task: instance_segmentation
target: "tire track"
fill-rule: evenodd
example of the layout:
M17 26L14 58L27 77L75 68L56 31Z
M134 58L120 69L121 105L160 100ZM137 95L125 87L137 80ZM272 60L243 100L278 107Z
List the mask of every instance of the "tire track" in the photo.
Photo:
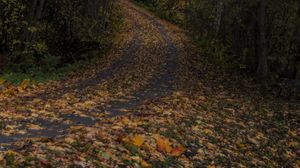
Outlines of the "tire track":
M131 110L136 108L140 105L147 100L158 99L169 94L176 89L176 83L177 79L176 75L178 66L177 48L169 36L166 28L153 17L147 13L139 9L130 3L125 2L124 5L129 9L134 11L145 18L145 19L150 20L153 25L159 30L160 34L164 40L167 45L167 53L166 51L167 57L166 64L162 66L162 71L151 79L150 83L145 86L129 97L135 97L127 102L111 102L111 106L108 110L111 114L111 116L123 115L122 109Z
M122 109L132 110L138 107L145 101L160 98L169 94L176 89L177 76L176 75L178 66L177 49L175 45L168 34L169 33L166 27L146 12L139 9L130 3L124 2L126 3L122 3L126 9L136 13L141 17L149 21L158 31L163 40L166 45L166 63L161 65L161 70L151 78L149 83L145 85L129 96L130 97L134 97L127 102L112 101L106 111L110 112L112 117L123 114ZM61 88L62 91L54 94L52 90L43 92L32 97L24 97L25 101L22 103L30 103L34 98L39 98L46 102L50 100L59 100L64 94L78 90L80 95L84 89L95 86L105 80L114 76L122 71L122 68L134 63L134 59L139 50L143 49L142 43L144 39L140 38L138 33L142 31L142 28L136 18L132 18L137 32L134 33L134 37L126 50L122 55L122 58L118 61L113 63L109 69L96 74L96 76L69 87L65 86ZM84 117L74 114L66 114L58 109L54 114L58 114L58 118L63 119L58 121L50 121L40 118L36 118L34 121L30 120L25 120L21 123L25 124L21 128L25 128L26 124L31 123L45 127L41 130L25 130L28 132L24 135L18 134L10 136L0 135L0 145L5 143L10 144L16 142L22 139L39 137L52 138L67 134L70 127L78 125L91 126L95 125L101 118L94 119L92 116L88 117ZM13 146L0 147L0 151L11 147ZM98 108L94 109L94 113L99 113ZM67 120L72 121L69 124L65 122Z
M11 136L7 136L0 134L0 144L2 144L13 143L23 139L39 137L51 138L63 135L67 133L69 128L72 126L80 125L91 126L95 125L99 120L91 117L84 117L74 114L66 114L58 110L54 113L58 114L58 118L62 119L62 121L56 121L52 122L41 118L35 118L35 121L23 119L21 123L23 125L18 129L25 129L27 124L29 123L42 126L45 129L39 130L33 130L27 129L25 134L16 134ZM122 71L122 68L134 63L134 59L141 47L142 39L138 36L137 32L134 32L134 37L130 43L127 49L125 49L121 57L121 59L113 63L110 68L104 71L97 73L95 77L85 80L80 81L77 85L74 85L70 87L63 86L63 87L59 89L63 91L53 94L53 90L47 91L44 92L31 97L23 97L24 101L23 102L24 104L29 103L36 98L42 99L44 101L55 100L59 100L63 95L67 93L74 92L74 90L80 90L80 92L89 87L97 85L106 79L110 78ZM141 25L133 18L132 19L133 23L137 29L141 29ZM6 150L10 146L2 147L2 149L0 145L0 150ZM72 122L69 124L62 122L67 120ZM28 111L17 111L20 113L28 113ZM14 124L12 123L6 122L1 124ZM128 15L127 17L133 17Z

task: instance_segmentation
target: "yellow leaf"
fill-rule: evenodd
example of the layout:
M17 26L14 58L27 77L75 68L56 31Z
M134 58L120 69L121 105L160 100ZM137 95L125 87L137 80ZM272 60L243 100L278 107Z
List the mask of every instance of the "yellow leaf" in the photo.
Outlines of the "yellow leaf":
M300 160L298 160L297 162L296 160L295 168L300 168Z
M18 155L18 153L14 151L10 150L9 150L5 152L5 155Z
M122 119L122 123L126 125L128 125L130 123L130 119L129 121L128 117L126 117Z
M145 139L146 138L142 135L137 135L133 137L132 140L134 145L139 147L144 143Z
M158 151L165 152L165 153L169 153L173 150L171 146L172 144L169 140L169 139L161 137L160 135L155 135L155 138L157 143L157 147Z
M206 167L208 168L216 168L216 166L210 165L208 166Z
M130 139L128 137L124 137L123 139L122 137L122 141L126 143L130 143Z
M4 93L8 95L14 95L14 88L11 86L7 87L7 88Z
M297 135L296 131L292 131L290 130L289 129L288 134L293 137L297 137Z
M42 130L43 128L38 125L33 124L29 124L28 127L29 129L36 130Z
M29 79L25 79L25 81L24 79L18 87L18 90L21 92L23 92L28 86L30 82L30 80Z
M212 131L208 129L205 129L203 132L205 133L203 134L210 135L212 134Z
M245 144L238 142L237 145L239 148L244 148L245 146Z
M75 142L76 140L74 138L68 137L69 138L65 138L65 142L69 144L71 144Z
M120 112L122 112L126 113L130 111L131 110L125 109L119 109Z
M119 130L123 128L122 127L117 125L110 127L115 130Z
M291 158L295 158L296 156L297 155L290 150L287 150L285 154L287 157Z
M57 146L49 146L48 149L52 151L63 152L65 151L65 149L61 147Z
M151 167L151 165L145 161L143 160L141 163L141 165L142 167L147 168Z
M1 163L4 159L4 155L0 153L0 161Z
M193 125L192 130L196 132L200 131L200 130L199 126L194 126Z
M298 146L298 143L294 141L290 142L288 144L289 147L294 148Z
M25 79L25 81L24 79L20 85L20 87L25 88L29 85L30 81L29 79Z
M22 134L23 135L27 133L25 130L21 130L16 132L19 134Z
M5 79L1 78L0 79L0 85L4 84L6 81Z
M206 99L204 96L200 96L199 95L198 100L203 101L207 100Z

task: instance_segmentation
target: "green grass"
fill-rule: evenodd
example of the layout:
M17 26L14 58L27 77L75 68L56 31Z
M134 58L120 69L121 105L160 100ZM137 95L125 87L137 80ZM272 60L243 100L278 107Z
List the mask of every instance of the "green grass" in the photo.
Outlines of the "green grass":
M18 85L23 81L28 78L33 84L37 84L37 83L41 84L46 83L50 81L62 80L67 78L73 73L80 70L81 69L85 69L98 59L110 50L108 48L104 50L94 50L84 53L83 56L87 60L78 61L72 64L66 64L59 68L50 70L40 70L44 68L44 67L32 69L25 73L15 72L13 68L8 68L3 72L5 73L0 74L0 79L5 79L6 83L10 83L14 85Z
M7 71L0 75L0 78L5 80L7 82L16 85L20 84L23 80L28 79L34 83L45 83L52 80L58 80L63 79L68 76L71 72L73 72L77 69L84 66L81 65L81 63L76 63L74 64L70 64L58 69L51 72L43 72L36 70L26 73L20 73L11 71Z

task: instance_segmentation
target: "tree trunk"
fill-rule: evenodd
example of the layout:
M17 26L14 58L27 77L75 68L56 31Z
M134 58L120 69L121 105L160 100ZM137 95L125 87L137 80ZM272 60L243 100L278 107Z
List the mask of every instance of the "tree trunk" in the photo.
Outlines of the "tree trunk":
M269 70L268 67L267 53L266 42L266 12L267 4L266 0L260 0L259 8L258 23L259 36L258 39L258 60L257 75L256 73L257 80L263 84L267 84Z
M29 14L28 21L28 26L31 27L33 27L32 26L37 28L37 27L39 24L40 18L41 20L42 13L44 9L45 1L47 0L33 0L32 3L32 7ZM32 41L35 37L35 33L29 32L26 27L23 34L24 42L28 42Z
M217 5L217 14L215 22L216 36L219 37L220 33L221 25L224 15L224 4L222 0L220 0Z
M25 42L29 41L30 37L31 36L29 30L28 32L28 27L29 27L32 25L34 17L36 11L36 7L38 2L38 0L32 0L32 7L30 11L28 16L27 17L27 21L28 25L29 26L24 28L23 31L23 42Z
M33 26L37 28L37 30L40 24L40 19L41 19L45 4L45 0L40 0L39 5L37 9L36 14L34 20ZM36 37L36 33L33 33L31 39L30 39L31 41L35 39Z

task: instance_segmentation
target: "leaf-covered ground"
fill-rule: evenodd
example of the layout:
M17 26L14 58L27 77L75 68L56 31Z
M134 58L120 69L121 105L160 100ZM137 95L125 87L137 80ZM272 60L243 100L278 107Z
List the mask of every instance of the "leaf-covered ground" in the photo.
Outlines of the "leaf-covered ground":
M24 81L19 87L7 86L4 81L0 81L1 88L0 97L0 167L293 167L298 168L300 164L300 129L299 104L295 102L291 103L268 96L262 96L250 79L239 76L231 76L207 62L207 58L198 53L185 36L184 31L171 24L165 22L126 1L120 3L124 12L124 26L117 39L111 52L88 67L75 72L68 80L51 82L45 85L30 85L30 81Z

